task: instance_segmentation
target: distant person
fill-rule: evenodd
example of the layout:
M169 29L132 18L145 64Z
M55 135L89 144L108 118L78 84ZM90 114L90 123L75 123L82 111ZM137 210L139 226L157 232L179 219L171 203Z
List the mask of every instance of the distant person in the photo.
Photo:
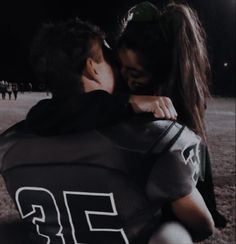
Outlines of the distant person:
M4 99L5 101L7 89L7 85L6 81L2 80L0 83L0 89L3 101Z
M5 85L7 86L7 90L6 88L8 94L9 100L11 100L12 92L12 84L13 83L9 82Z
M14 95L15 100L17 100L18 90L18 84L15 82L13 82L12 85L12 91Z
M28 85L28 91L31 92L32 92L33 87L31 82L29 82Z
M4 85L3 80L1 80L0 83L0 92L2 96L3 87L3 83ZM2 98L3 100L3 97Z
M23 82L20 82L19 87L20 94L21 92L23 95L25 88L25 86Z

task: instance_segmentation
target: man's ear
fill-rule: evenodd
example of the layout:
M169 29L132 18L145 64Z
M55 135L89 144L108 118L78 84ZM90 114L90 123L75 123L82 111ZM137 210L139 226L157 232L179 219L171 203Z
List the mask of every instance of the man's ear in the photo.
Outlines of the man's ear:
M87 58L86 62L86 66L85 70L86 74L87 75L89 79L93 80L97 80L98 71L97 70L97 64L93 59L89 57L90 58Z

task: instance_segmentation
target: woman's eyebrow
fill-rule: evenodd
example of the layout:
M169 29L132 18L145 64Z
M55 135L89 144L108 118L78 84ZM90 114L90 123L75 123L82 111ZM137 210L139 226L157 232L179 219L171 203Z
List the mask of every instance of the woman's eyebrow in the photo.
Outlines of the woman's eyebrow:
M128 66L124 66L125 68L125 69L136 72L143 74L145 74L145 71L141 70Z

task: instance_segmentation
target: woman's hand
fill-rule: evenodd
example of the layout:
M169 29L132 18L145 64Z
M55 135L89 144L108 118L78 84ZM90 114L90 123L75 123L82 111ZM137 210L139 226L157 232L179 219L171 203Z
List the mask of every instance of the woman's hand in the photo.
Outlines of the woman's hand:
M158 96L149 96L131 95L129 101L133 109L136 113L141 113L146 112L153 113L153 115L157 118L176 120L177 116L177 113L170 98L166 97Z

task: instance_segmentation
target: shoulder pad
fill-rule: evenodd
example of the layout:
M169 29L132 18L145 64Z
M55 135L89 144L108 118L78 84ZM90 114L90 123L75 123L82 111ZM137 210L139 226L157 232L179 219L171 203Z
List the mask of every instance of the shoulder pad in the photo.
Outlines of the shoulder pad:
M0 136L0 172L2 171L3 163L3 159L5 155L6 150L7 151L16 143L19 133L21 133L24 127L24 120L12 126L3 132Z
M172 121L168 120L157 120L153 117L151 118L147 116L135 116L130 119L123 122L98 131L109 139L115 144L119 147L123 148L130 151L136 151L142 153L149 153L147 152L159 153L161 152L180 134L184 126Z
M49 165L68 164L95 165L101 167L112 168L120 171L124 171L123 161L121 159L120 152L105 138L95 130L87 131L79 133L62 135L45 137L20 131L15 133L9 130L8 133L0 138L0 172L3 173L15 167L28 166ZM27 148L27 154L24 152Z
M13 135L17 133L19 133L23 131L25 127L25 120L23 120L19 122L10 127L3 132L0 136L1 137L8 137Z

